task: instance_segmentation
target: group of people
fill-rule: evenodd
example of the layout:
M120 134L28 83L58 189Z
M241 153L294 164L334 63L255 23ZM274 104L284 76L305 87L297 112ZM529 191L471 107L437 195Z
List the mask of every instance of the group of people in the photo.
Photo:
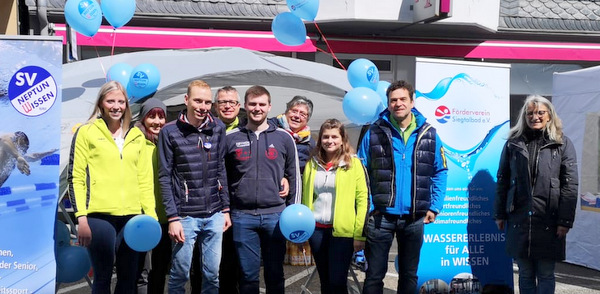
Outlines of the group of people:
M111 81L101 87L90 121L78 129L73 139L69 168L69 189L78 223L78 238L81 245L88 247L94 271L93 293L110 293L112 270L116 266L117 280L115 293L135 293L141 254L132 250L123 240L123 227L132 216L143 213L156 218L164 228L161 241L151 252L148 292L162 293L168 276L168 293L184 293L194 261L200 266L202 293L259 293L259 274L262 259L267 293L285 293L283 264L287 241L279 229L279 216L286 206L296 203L305 204L313 211L316 223L315 231L309 240L320 279L322 293L347 293L347 276L353 253L364 249L368 264L363 293L382 293L388 264L388 254L395 235L398 245L398 293L417 293L417 271L425 224L433 223L442 209L446 188L447 168L442 143L436 131L414 106L414 87L405 81L393 82L387 90L388 107L364 133L355 154L344 126L338 119L328 119L322 124L315 141L307 124L313 112L313 103L304 96L295 96L288 102L284 113L269 119L271 96L264 86L251 86L244 94L245 117L239 116L242 102L236 89L229 86L219 89L213 98L210 86L205 81L195 80L190 83L184 98L185 107L174 121L166 123L166 105L154 98L145 100L134 128L126 90L117 82ZM508 227L508 242L524 242L520 226L525 226L523 218L543 217L546 221L558 216L559 222L539 222L532 229L553 224L562 241L573 220L562 196L577 186L576 164L570 143L560 130L560 121L547 100L527 100L517 127L513 129L500 165L496 216L499 228ZM515 252L523 277L526 266L533 277L549 267L537 258L557 258L533 255L519 247ZM528 202L540 208L556 208L550 212L516 216L516 212L529 209ZM545 119L546 115L554 121L550 124L530 126L532 119ZM533 178L549 177L543 180L524 182L523 170ZM542 245L552 237L546 234ZM199 254L192 253L197 243ZM532 164L530 158L542 158Z

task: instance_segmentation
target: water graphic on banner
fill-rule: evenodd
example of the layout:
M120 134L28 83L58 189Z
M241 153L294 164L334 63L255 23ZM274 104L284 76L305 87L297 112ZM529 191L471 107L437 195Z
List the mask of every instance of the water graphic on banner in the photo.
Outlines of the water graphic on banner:
M60 88L62 72L62 45L60 40L20 39L0 39L0 56L9 57L0 59L0 112L2 119L0 130L0 233L0 293L54 293L56 265L54 255L54 243L53 236L57 205L59 177L60 117Z
M454 62L426 59L417 59L416 76L415 106L437 130L444 146L448 167L448 184L442 212L438 215L434 224L426 225L418 275L419 291L440 291L444 293L480 293L485 285L492 284L513 286L512 260L505 255L505 234L498 230L493 219L493 202L495 197L496 177L500 155L509 129L509 67L502 65L487 65L482 63Z

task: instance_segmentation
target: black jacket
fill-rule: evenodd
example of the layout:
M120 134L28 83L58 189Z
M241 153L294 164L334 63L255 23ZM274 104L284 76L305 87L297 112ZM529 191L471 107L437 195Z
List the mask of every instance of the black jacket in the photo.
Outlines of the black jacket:
M507 253L514 258L526 258L564 260L565 256L565 240L556 237L557 226L571 228L574 220L578 189L578 180L576 154L573 144L567 137L563 137L563 143L554 142L545 137L540 141L536 158L530 158L525 137L511 139L506 143L501 156L498 172L497 192L494 215L495 219L505 220L505 226L507 230ZM536 169L530 172L530 160L535 160Z
M208 217L213 214L229 207L229 200L225 167L224 163L225 147L225 126L221 121L209 115L209 122L200 130L184 121L184 110L176 121L166 124L159 134L158 148L160 165L159 172L159 181L166 212L168 218L176 216Z

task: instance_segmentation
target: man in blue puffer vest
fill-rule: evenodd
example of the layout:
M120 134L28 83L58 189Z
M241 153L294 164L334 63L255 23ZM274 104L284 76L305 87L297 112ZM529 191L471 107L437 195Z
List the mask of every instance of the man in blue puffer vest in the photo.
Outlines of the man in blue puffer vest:
M158 146L160 163L159 174L159 181L169 225L169 235L174 244L168 289L169 293L185 293L185 285L188 280L194 245L196 241L201 242L202 254L202 293L219 293L219 266L221 258L223 232L231 226L229 211L229 199L224 161L225 149L225 125L210 114L212 95L210 87L205 81L195 80L190 83L184 100L186 107L180 114L177 120L165 125L159 134Z
M442 143L434 128L426 122L425 117L414 108L414 87L405 81L398 81L391 84L387 90L388 108L380 114L379 118L365 133L359 146L358 155L367 169L370 178L371 208L367 225L367 239L365 253L368 265L363 293L383 293L383 279L386 273L389 251L395 235L398 242L398 264L399 276L397 293L417 294L417 272L421 248L423 241L424 224L432 223L442 208L446 189L447 169Z

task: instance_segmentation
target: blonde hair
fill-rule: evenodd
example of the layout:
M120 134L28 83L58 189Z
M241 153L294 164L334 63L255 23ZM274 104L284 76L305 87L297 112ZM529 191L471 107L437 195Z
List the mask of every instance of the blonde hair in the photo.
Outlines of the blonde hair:
M188 85L187 93L188 97L189 97L191 93L191 89L194 87L209 89L210 91L210 87L209 84L202 80L192 80Z
M549 139L557 142L562 143L563 139L562 120L558 116L554 107L548 99L539 95L531 95L526 98L522 107L519 113L517 122L514 127L509 130L509 139L513 139L522 136L529 127L527 124L527 110L528 106L533 105L537 109L540 105L544 105L548 110L549 120L546 124L543 130L548 136Z
M313 155L316 159L321 165L327 165L326 157L326 153L322 147L322 143L321 138L325 130L334 129L338 129L342 140L341 146L332 160L333 166L338 166L342 159L345 163L345 169L350 169L352 161L352 157L355 153L352 147L349 142L348 134L345 129L344 125L337 119L327 119L321 126L320 128L316 146L312 151Z
M123 86L119 82L115 81L110 81L101 86L98 94L94 109L94 110L87 121L91 121L97 118L103 118L103 111L102 104L104 99L108 93L115 91L121 91L125 98L125 102L126 106L125 110L121 119L122 125L123 134L126 134L126 132L129 128L132 120L132 116L129 102L126 91Z

